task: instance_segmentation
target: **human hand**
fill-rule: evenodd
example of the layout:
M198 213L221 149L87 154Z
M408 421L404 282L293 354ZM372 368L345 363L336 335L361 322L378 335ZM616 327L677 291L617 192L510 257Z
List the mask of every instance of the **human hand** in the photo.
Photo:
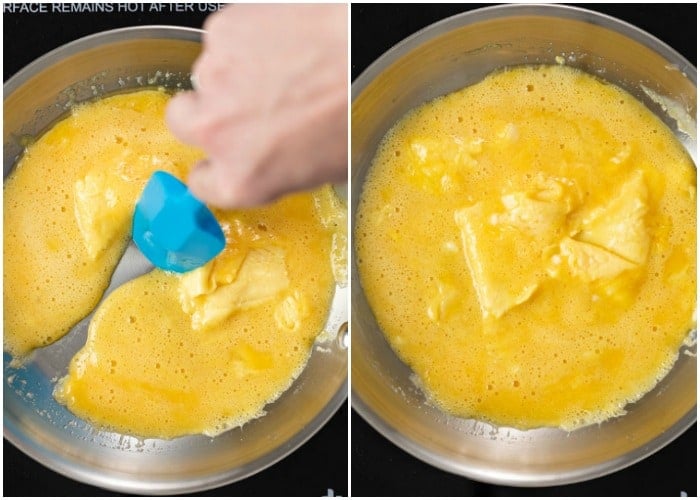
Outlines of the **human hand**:
M306 189L327 182L341 182L347 179L347 8L344 4L284 5L231 5L206 20L202 53L193 66L196 91L177 94L167 107L167 124L178 138L205 151L208 159L194 166L187 181L192 192L204 201L222 208L239 208L265 203L287 192Z

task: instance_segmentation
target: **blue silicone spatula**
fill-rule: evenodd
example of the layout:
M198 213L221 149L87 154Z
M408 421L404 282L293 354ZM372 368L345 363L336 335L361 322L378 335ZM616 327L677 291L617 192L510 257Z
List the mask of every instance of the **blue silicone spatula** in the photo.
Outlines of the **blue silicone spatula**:
M222 251L225 245L225 238L221 228L211 211L199 200L190 193L185 184L167 172L157 171L152 174L136 205L133 219L132 232L133 240L144 255L158 268L179 273L191 271L207 263Z

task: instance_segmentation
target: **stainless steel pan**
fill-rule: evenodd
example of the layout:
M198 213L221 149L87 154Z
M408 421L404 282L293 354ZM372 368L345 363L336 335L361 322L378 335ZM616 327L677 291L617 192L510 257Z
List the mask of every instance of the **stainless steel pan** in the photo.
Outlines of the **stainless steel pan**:
M567 63L619 85L647 104L675 133L695 159L696 141L693 131L697 107L696 69L676 52L658 40L628 24L594 12L565 6L508 5L476 10L436 23L401 42L373 63L352 85L351 192L352 226L365 175L382 136L407 111L425 101L479 81L490 72L503 66L528 63L555 63L557 57L564 57ZM355 266L352 270L352 405L375 429L404 450L434 466L481 481L506 485L539 486L577 482L607 474L643 459L678 436L696 420L696 348L682 348L678 362L665 379L639 402L628 406L626 416L568 433L557 429L519 430L495 427L480 421L450 417L430 405L411 380L411 370L398 359L382 336L364 296ZM645 88L667 98L663 106L650 97ZM677 112L667 112L672 101L678 104Z

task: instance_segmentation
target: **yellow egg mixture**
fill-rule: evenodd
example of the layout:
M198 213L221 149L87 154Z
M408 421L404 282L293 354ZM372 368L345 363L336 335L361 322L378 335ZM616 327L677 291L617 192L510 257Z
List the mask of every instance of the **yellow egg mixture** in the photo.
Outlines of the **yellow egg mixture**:
M287 389L306 364L315 338L324 328L336 282L344 281L345 209L329 186L313 192L294 195L262 208L242 211L214 211L228 242L223 252L208 264L183 276L155 270L119 287L101 303L90 323L86 345L72 358L68 375L57 384L54 397L77 415L101 427L144 437L170 438L193 433L217 434L263 414L263 407ZM4 349L20 360L35 348L56 341L97 305L129 240L134 204L153 170L166 170L181 178L203 153L176 141L164 124L164 111L169 95L153 89L113 96L77 108L29 148L5 184L4 303Z
M549 426L572 429L623 414L625 405L649 391L671 369L694 321L696 278L696 172L692 161L666 126L628 93L576 70L561 66L516 67L493 74L477 84L422 105L403 117L382 141L364 184L354 233L359 274L364 291L380 327L395 351L418 374L419 382L433 402L449 413L519 428Z
M162 169L182 177L191 163L200 158L202 153L177 142L162 124L162 113L167 97L162 93L149 92L129 97L119 96L106 99L99 105L76 107L70 117L58 123L28 148L4 186L4 349L14 356L23 357L37 347L56 341L97 304L109 282L112 272L128 243L133 205L153 170Z

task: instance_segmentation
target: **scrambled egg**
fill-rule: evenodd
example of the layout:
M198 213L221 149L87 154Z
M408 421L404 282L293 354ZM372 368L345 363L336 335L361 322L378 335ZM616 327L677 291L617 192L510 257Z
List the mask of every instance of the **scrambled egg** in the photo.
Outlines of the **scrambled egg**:
M56 388L55 397L81 417L107 427L141 436L166 438L199 433L214 435L264 414L264 406L284 393L305 366L314 341L326 321L335 283L331 263L332 234L319 220L338 214L317 211L315 200L321 193L292 195L266 207L243 211L215 212L227 237L226 249L207 265L180 276L156 270L116 289L98 309L90 325L87 343L71 362L68 375Z
M623 414L625 405L640 398L668 372L694 323L696 270L695 167L672 133L643 105L618 88L568 67L516 67L493 74L478 84L429 102L405 115L383 139L363 187L355 230L356 253L361 284L380 326L396 353L413 368L430 399L447 412L520 428L551 426L572 429Z
M289 196L265 207L241 211L214 211L228 240L225 250L207 265L182 276L155 270L119 287L99 305L90 323L87 342L70 363L68 374L57 385L53 395L74 413L100 427L139 436L166 438L199 433L214 435L264 414L264 407L287 389L305 366L314 341L327 319L336 282L346 279L346 208L328 185L313 192ZM153 170L166 170L182 178L202 153L177 142L166 129L163 117L168 95L156 90L114 96L78 108L31 146L5 185L5 349L20 360L35 348L57 340L96 306L129 239L134 204Z
M111 275L128 243L134 204L153 170L162 169L181 177L189 166L203 156L201 152L178 142L165 127L163 115L168 96L164 92L144 91L138 93L108 97L96 103L75 107L67 118L56 124L28 148L4 184L4 246L3 251L4 277L4 349L18 359L28 355L33 349L57 341L96 306L109 283Z

